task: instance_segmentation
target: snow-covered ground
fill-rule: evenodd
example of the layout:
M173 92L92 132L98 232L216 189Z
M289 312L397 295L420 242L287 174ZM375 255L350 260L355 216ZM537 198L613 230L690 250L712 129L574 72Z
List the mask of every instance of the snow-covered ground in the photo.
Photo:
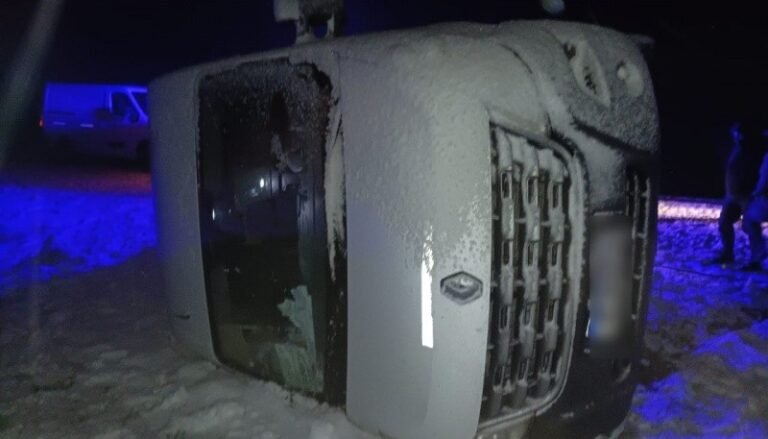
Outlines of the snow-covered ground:
M284 391L278 387L201 361L179 351L170 334L160 279L151 195L148 176L121 171L94 174L91 169L54 175L24 172L0 178L0 438L262 438L361 438L369 437L348 422L341 411Z
M639 437L668 438L698 437L719 438L768 438L768 277L765 273L750 274L703 263L719 244L716 222L674 221L660 222L658 248L646 335L646 359L645 384L638 389L627 431ZM747 259L746 238L740 233L737 245L737 258Z
M143 175L119 170L95 175L91 172L64 173L55 179L47 171L32 179L28 173L0 179L0 431L1 438L94 437L106 438L157 437L182 438L370 438L349 423L341 411L283 391L278 387L195 359L179 349L171 338L160 282L149 180ZM645 366L625 436L663 438L706 437L768 438L768 275L743 273L701 264L718 243L714 222L662 221L650 309ZM739 241L738 255L744 257L744 238Z

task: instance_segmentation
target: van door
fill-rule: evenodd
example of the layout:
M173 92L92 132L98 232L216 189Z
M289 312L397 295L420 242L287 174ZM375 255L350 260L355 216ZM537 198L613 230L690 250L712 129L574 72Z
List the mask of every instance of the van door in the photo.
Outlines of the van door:
M109 107L105 109L98 109L95 116L95 126L94 139L89 148L91 153L123 157L134 157L141 124L141 114L128 94L122 90L109 91Z
M111 155L113 154L123 156L134 157L136 145L139 141L137 132L141 121L141 114L132 100L125 91L113 91L110 96L112 115L113 115L111 131L105 140L105 146Z

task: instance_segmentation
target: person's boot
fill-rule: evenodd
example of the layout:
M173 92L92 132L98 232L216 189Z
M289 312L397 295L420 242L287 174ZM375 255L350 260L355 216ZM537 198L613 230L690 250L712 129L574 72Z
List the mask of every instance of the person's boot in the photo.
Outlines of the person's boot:
M741 271L756 272L763 270L763 261L768 257L768 253L763 246L760 251L753 250L751 257L748 263L739 268Z
M758 272L763 270L762 260L752 260L738 268L740 271L751 272Z
M709 264L726 265L731 264L735 261L733 253L725 251L721 251L718 255L707 261Z

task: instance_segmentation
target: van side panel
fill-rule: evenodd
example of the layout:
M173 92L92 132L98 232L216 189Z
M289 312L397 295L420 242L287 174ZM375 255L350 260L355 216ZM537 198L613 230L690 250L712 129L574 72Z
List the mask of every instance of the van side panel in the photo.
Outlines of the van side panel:
M151 155L160 251L166 290L168 295L172 326L176 337L195 352L213 361L217 361L213 346L205 285L200 237L200 223L198 215L197 166L197 124L196 83L194 73L158 81L152 84L151 96L154 104L150 107L154 144L159 146L154 148Z

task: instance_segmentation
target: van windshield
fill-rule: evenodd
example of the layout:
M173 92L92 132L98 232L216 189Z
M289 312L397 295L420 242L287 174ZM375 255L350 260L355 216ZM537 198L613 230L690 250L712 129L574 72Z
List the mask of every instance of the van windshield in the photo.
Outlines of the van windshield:
M141 109L144 114L148 114L147 96L147 92L132 92L132 94L136 102L137 102Z

